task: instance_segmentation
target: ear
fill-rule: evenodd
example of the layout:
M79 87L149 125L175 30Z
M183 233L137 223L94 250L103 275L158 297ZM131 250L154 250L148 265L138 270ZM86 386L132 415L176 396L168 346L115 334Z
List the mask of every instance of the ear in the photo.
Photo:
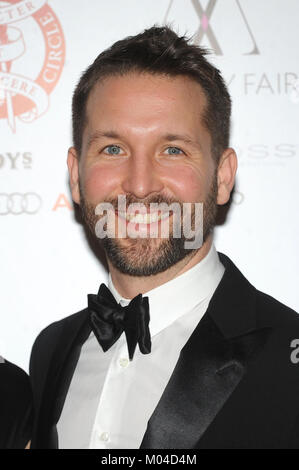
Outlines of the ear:
M79 178L79 164L78 160L77 153L74 147L70 147L68 151L67 162L69 174L72 198L75 203L80 204Z
M217 204L222 205L228 202L229 198L235 182L235 177L238 165L237 156L235 152L232 148L227 148L221 156L218 167L218 189Z

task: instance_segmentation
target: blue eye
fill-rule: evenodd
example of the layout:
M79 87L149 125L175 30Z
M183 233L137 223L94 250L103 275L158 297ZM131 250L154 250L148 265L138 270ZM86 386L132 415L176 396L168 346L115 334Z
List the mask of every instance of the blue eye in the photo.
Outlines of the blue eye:
M107 150L107 153L111 155L119 155L120 151L121 150L119 146L115 145L110 145L106 147L105 147L104 151Z
M176 147L169 147L165 150L168 151L169 149L169 153L167 154L172 155L180 155L182 152L183 154L182 150Z

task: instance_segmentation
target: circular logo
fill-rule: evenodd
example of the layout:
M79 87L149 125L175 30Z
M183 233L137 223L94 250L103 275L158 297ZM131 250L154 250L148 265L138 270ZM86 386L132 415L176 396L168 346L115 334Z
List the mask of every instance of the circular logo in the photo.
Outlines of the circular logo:
M0 193L0 215L6 215L10 214L14 215L29 214L36 214L41 207L42 203L41 197L37 194L32 192L24 193L20 193L17 192L9 194L5 193Z
M12 132L16 132L16 120L18 119L23 122L33 122L47 111L49 106L49 96L59 80L65 62L65 44L63 32L57 17L51 7L47 4L47 0L9 0L0 2L0 120L5 119Z

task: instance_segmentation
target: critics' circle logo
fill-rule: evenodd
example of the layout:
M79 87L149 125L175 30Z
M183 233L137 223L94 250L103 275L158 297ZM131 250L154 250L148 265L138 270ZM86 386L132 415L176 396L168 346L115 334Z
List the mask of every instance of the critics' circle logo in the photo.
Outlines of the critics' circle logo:
M65 43L62 28L55 14L45 0L11 0L7 1L0 1L0 120L5 120L12 131L16 132L16 120L18 119L23 122L33 122L47 111L49 104L49 96L60 78L65 58Z

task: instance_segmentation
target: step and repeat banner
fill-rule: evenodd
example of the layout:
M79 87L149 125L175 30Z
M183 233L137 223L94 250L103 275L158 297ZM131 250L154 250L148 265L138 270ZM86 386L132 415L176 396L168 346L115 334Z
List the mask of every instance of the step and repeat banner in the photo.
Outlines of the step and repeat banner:
M253 285L299 312L298 274L299 250L298 246L299 234L298 205L299 199L299 38L298 28L299 2L295 0L166 0L7 0L0 2L0 240L1 247L0 302L1 315L0 354L28 371L30 351L35 337L48 324L85 308L88 293L96 293L101 282L107 282L107 273L104 266L91 250L73 207L69 189L66 161L67 150L71 143L71 99L74 88L81 74L100 52L119 39L136 34L153 25L169 24L179 33L193 36L193 42L209 48L213 52L209 58L222 72L229 87L233 102L231 146L236 149L239 163L234 195L225 223L215 229L215 247L230 257Z

